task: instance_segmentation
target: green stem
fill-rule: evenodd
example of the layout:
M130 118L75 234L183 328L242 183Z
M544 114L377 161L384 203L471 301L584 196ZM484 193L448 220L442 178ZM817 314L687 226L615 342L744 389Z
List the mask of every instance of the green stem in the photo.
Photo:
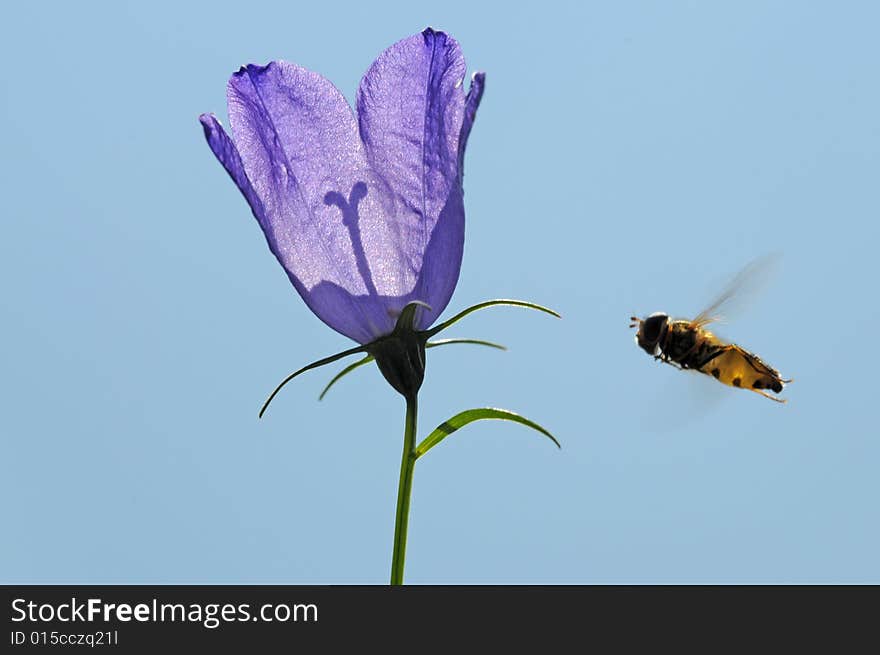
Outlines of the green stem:
M401 465L396 513L391 575L391 585L403 585L407 532L412 484L416 456L417 394L407 398L403 453Z

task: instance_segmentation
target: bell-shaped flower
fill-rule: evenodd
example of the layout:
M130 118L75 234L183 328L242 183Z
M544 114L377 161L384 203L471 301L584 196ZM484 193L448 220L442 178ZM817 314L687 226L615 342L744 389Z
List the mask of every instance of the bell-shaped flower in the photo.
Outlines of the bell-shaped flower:
M209 146L247 199L273 253L310 309L329 326L363 345L392 333L404 306L419 301L412 328L425 331L446 308L458 280L464 242L463 163L465 147L483 91L484 75L475 74L467 94L463 86L466 65L457 41L441 32L428 29L393 45L383 52L364 75L356 96L356 114L341 93L325 77L283 60L243 67L229 80L227 92L231 139L212 113L200 116Z
M427 29L384 50L364 76L357 93L355 113L338 90L325 78L288 62L274 61L263 67L248 65L232 76L227 87L231 139L211 113L200 117L209 145L245 197L265 235L270 248L311 310L330 327L358 342L358 346L311 363L290 374L265 401L260 416L284 384L304 372L360 352L364 357L335 375L323 392L348 373L374 360L385 378L407 401L392 560L391 584L402 584L410 497L415 461L459 429L477 420L507 420L528 426L560 445L544 427L508 410L483 407L456 413L417 444L417 396L425 374L425 349L453 343L504 347L479 339L431 339L472 312L496 305L514 305L559 314L533 303L516 300L489 300L469 307L433 326L447 305L458 281L464 242L463 163L465 147L483 91L484 75L476 73L468 91L464 91L465 64L458 43L442 32Z

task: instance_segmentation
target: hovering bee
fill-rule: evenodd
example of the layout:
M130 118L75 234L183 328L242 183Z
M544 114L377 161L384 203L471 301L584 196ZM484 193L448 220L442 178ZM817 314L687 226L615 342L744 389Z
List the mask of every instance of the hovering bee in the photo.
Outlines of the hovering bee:
M745 268L713 303L692 320L682 319L672 319L665 313L657 312L644 319L632 316L630 327L637 328L636 341L639 346L654 358L682 370L689 369L713 376L716 380L734 387L748 389L774 401L783 403L787 401L771 395L768 391L779 394L790 380L783 379L778 371L767 364L754 354L735 344L726 343L705 328L709 324L720 319L719 310L739 294L742 288L759 269L766 268L767 259L753 263Z

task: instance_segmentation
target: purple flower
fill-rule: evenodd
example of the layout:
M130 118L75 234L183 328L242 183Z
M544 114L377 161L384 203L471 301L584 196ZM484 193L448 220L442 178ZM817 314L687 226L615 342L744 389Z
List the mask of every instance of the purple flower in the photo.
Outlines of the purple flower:
M265 66L247 65L231 76L227 91L232 140L211 113L200 116L209 146L245 196L267 239L269 247L310 309L330 327L364 345L392 332L403 307L414 301L422 301L413 328L426 330L447 306L459 277L464 238L462 171L465 146L484 87L484 74L475 74L467 96L464 90L465 63L457 42L442 32L427 29L386 49L366 72L357 91L356 115L340 92L326 78L288 62L274 61Z

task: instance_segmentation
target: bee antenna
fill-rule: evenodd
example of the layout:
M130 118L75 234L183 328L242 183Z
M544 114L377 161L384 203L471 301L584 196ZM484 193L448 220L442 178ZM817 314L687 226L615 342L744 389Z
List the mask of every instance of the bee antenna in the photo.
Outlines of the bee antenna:
M630 328L634 328L639 326L641 322L639 318L635 316L631 316L630 319L632 321L629 325Z

